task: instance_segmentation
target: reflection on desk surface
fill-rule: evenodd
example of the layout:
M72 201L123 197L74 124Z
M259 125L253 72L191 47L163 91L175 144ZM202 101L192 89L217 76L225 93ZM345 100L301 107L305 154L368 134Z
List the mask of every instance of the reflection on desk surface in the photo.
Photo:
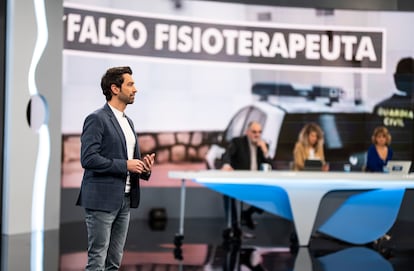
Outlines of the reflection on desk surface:
M223 242L222 235L223 223L222 219L192 219L187 222L186 235L182 248L183 260L175 260L174 247L171 240L176 231L178 220L169 219L164 231L151 230L145 220L132 220L121 270L202 271L234 271L238 270L295 271L402 271L412 270L414 266L414 223L408 223L403 231L404 239L392 239L387 247L393 249L391 254L386 254L367 246L354 246L319 236L313 237L310 248L291 249L287 232L291 231L291 225L284 220L267 218L258 221L254 239L243 239L240 245L229 245ZM59 267L49 268L44 271L54 270L71 271L83 270L86 263L86 249L85 245L86 231L84 222L62 225L60 236L59 248L60 257L59 261L52 258L57 254L47 249L56 250L56 244L50 244L57 239L45 234L45 261L59 263ZM5 237L10 247L4 247L8 252L8 259L2 259L2 264L7 262L10 268L4 270L28 270L26 269L12 268L30 263L30 257L25 257L24 250L15 244L22 244L23 236L16 237ZM17 247L21 251L14 251Z

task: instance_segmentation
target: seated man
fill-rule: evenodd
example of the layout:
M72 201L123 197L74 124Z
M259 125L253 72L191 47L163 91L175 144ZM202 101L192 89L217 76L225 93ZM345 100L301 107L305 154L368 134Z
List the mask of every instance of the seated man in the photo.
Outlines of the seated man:
M265 163L269 163L271 162L268 156L268 147L261 137L262 127L260 123L256 121L253 121L248 124L245 136L233 138L230 143L223 156L223 163L222 170L257 170L260 168L260 164ZM238 225L235 201L234 199L229 200L228 197L225 197L224 207L225 205L226 216L229 216L230 207L232 215L231 220L233 229L238 229ZM260 209L252 206L245 210L242 211L242 224L244 224L251 229L255 228L254 222L252 219L252 214L256 212L261 213L264 211Z

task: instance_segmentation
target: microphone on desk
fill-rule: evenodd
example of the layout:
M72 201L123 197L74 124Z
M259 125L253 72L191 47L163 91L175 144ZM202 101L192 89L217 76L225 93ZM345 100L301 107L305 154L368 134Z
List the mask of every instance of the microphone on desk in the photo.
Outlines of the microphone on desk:
M261 163L260 166L260 171L263 171L267 172L272 170L272 166L268 163Z

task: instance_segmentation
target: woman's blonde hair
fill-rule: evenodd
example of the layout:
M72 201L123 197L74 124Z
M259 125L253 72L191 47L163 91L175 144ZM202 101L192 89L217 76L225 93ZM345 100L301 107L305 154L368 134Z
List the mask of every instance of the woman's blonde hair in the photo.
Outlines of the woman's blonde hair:
M322 130L318 124L314 123L308 123L300 130L298 141L305 146L307 146L309 145L308 138L310 133L312 132L316 132L317 136L317 141L315 147L316 148L320 148L323 146L324 140L324 134Z
M371 140L373 144L377 144L376 139L377 136L380 135L384 135L386 139L386 145L389 145L391 142L391 136L387 128L383 126L380 126L375 128L372 135Z

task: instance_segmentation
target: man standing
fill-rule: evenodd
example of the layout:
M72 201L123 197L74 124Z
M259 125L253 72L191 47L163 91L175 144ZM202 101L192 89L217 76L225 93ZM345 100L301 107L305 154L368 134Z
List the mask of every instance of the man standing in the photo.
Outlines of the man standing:
M128 67L115 67L107 70L101 80L101 87L107 102L103 107L88 115L85 120L81 137L81 162L84 172L81 188L77 204L85 208L85 218L88 236L88 262L85 270L118 270L120 266L129 225L130 213L130 208L138 208L140 197L139 179L148 180L153 166L155 154L147 155L141 158L137 136L132 121L124 113L126 106L133 103L137 91L132 76L132 70Z
M414 130L414 58L410 57L404 57L398 61L394 75L395 88L392 96L384 100L376 105L373 110L373 118L370 122L372 132L377 126L382 126L386 127L392 136L393 142L392 146L395 157L398 157L398 160L405 160L414 161L414 143L413 145ZM412 164L410 172L414 171L414 164Z
M223 163L222 170L259 170L261 164L266 163L270 164L270 158L268 158L268 146L261 137L262 127L260 123L256 121L253 121L248 124L245 136L233 138L230 143L223 156ZM264 211L260 209L252 206L242 212L242 223L252 229L256 228L252 219L252 214L256 212L261 213ZM225 197L225 210L227 216L230 208L231 208L232 219L232 228L238 233L236 213L235 200L231 198L231 206L228 206L228 199Z

